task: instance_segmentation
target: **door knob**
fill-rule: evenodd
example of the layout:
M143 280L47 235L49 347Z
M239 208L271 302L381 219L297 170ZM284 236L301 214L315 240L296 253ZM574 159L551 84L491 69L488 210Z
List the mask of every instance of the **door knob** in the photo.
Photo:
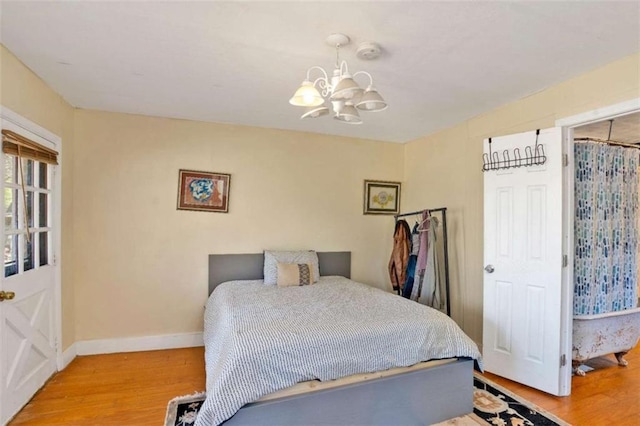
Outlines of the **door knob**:
M484 269L487 273L493 273L495 270L494 266L489 264L490 265L486 265Z
M14 292L10 292L0 291L0 302L6 300L10 300L14 298L15 297L15 293Z

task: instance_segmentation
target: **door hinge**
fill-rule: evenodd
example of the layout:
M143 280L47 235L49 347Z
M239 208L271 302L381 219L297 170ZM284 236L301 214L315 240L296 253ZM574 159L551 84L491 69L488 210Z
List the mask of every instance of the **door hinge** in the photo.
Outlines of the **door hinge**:
M568 154L563 154L563 166L565 167L569 165L569 159Z
M567 267L568 265L568 257L567 255L563 255L562 260L562 267Z
M566 359L566 354L563 354L560 359L560 362L561 366L565 366L567 362Z

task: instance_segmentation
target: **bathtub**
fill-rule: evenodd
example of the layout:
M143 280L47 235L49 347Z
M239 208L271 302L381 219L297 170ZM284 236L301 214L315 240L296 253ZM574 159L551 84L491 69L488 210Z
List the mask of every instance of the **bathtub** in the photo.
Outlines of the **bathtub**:
M584 375L583 371L575 367L589 359L609 354L615 354L620 366L626 366L627 362L623 357L630 350L636 346L640 337L640 307L631 309L595 315L573 316L573 349L572 358L575 372L580 375Z

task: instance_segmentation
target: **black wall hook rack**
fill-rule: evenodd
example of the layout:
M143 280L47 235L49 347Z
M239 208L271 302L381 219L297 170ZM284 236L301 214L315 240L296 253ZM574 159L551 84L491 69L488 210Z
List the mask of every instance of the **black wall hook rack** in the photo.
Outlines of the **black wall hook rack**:
M519 148L514 148L512 153L508 150L504 150L501 158L499 153L492 151L492 139L489 137L489 153L483 153L483 165L482 172L502 170L506 169L541 165L545 164L547 158L544 151L544 146L538 143L540 129L537 128L535 144L533 147L529 145L524 148L524 158Z

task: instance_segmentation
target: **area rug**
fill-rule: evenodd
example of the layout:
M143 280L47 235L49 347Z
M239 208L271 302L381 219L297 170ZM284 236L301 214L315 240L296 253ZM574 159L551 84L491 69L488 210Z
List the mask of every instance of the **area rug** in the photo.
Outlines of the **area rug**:
M557 425L562 426L569 426L569 424L537 406L478 374L474 374L474 414L482 419L491 425L508 426L553 426Z
M474 413L469 415L439 423L438 426L451 425L461 426L474 425L519 426L569 426L569 424L498 385L486 378L476 374L474 378ZM195 422L197 414L205 398L205 392L174 398L168 404L165 422L165 426L192 426Z
M194 424L197 414L201 407L205 399L206 394L203 392L193 394L174 398L169 402L165 418L165 426L189 426Z

